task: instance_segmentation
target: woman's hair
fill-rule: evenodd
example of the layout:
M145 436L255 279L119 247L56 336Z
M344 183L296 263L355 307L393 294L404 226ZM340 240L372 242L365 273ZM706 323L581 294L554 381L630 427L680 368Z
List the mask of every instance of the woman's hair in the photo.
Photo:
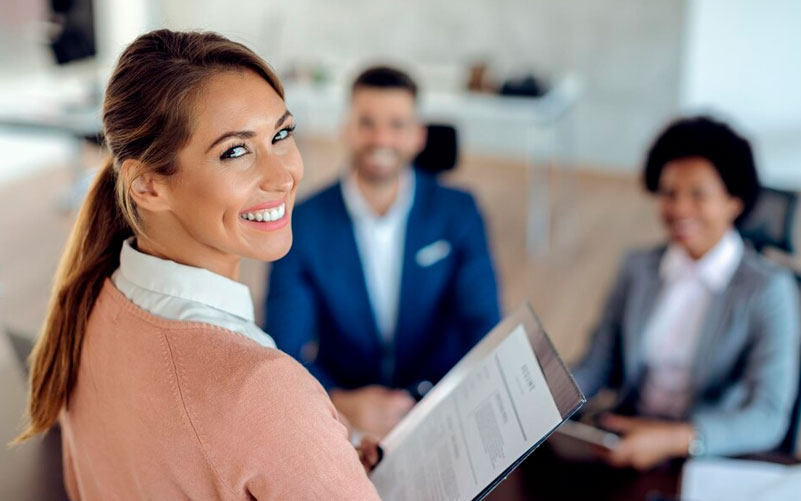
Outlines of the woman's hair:
M697 116L678 120L670 124L657 138L648 153L644 170L644 182L648 191L654 193L658 191L660 178L665 165L674 160L692 157L704 158L714 166L721 178L728 193L742 201L743 209L736 222L742 221L754 206L759 193L760 185L751 146L747 140L739 135L726 124L704 116Z
M103 106L104 135L110 158L98 174L80 210L58 267L43 328L30 358L29 422L27 428L14 442L20 442L49 429L69 402L70 393L76 383L83 341L90 313L105 281L119 265L119 254L123 241L130 236L143 233L142 222L130 194L131 183L139 176L147 172L167 177L175 173L177 152L187 143L192 132L192 113L195 99L210 76L227 71L252 71L265 79L283 99L283 90L278 78L265 61L245 46L211 32L180 32L158 30L140 36L124 50L109 81ZM135 168L121 169L123 161L136 159Z

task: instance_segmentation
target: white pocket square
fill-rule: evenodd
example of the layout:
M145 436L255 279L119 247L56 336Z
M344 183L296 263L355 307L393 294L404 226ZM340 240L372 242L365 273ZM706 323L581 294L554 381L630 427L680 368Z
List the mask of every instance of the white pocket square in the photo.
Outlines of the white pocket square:
M439 240L420 249L416 254L415 259L419 266L424 267L430 266L448 256L451 251L451 244L445 239Z

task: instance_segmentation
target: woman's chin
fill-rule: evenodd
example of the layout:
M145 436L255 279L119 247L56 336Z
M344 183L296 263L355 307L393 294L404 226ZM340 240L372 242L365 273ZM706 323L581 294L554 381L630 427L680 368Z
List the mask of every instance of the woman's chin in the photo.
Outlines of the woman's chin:
M275 236L263 245L255 245L251 243L251 249L245 257L259 261L270 262L276 261L282 258L288 253L291 248L293 240L291 232L288 232L288 235Z
M683 233L679 233L675 232L670 234L670 238L671 242L680 246L686 250L690 250L696 247L698 242L698 237L694 235Z

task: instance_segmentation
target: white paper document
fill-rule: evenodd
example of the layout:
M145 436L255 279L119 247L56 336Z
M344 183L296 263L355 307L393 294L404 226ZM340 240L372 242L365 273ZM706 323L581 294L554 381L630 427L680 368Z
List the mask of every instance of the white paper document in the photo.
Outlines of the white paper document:
M557 427L564 419L557 406L524 324L520 323L504 334L495 334L495 342L483 342L467 355L426 397L382 443L386 455L370 476L384 501L470 500L482 493L517 461ZM576 403L584 400L576 389Z
M782 501L801 498L801 466L792 466L756 461L721 458L694 459L685 463L682 473L681 499L691 501Z

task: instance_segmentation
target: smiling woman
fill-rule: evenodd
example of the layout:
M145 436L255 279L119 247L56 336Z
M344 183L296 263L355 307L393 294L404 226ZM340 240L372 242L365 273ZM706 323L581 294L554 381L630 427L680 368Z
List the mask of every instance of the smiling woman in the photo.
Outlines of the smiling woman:
M253 324L253 306L248 289L237 281L241 257L272 261L286 254L292 243L291 214L304 166L293 138L294 122L284 103L282 86L269 66L249 49L215 34L161 30L140 36L123 52L107 87L103 113L104 133L111 157L95 181L77 219L55 279L47 318L31 359L29 425L18 441L43 433L59 421L62 428L66 488L73 499L103 499L123 492L135 498L250 499L376 499L376 494L364 471L377 461L376 446L368 440L357 452L348 441L348 431L321 386L300 365L276 349L271 337Z
M240 256L272 262L286 254L292 243L290 219L297 186L303 172L302 160L294 141L292 115L287 111L282 98L268 82L251 69L216 71L202 83L193 110L193 133L176 157L177 171L168 177L147 171L147 167L139 159L126 159L121 169L130 169L133 177L131 195L140 213L145 216L144 231L137 238L139 250L148 254L207 269L233 279L237 277ZM277 217L281 205L285 208L282 217ZM255 216L251 225L249 213Z
M670 124L655 141L646 158L644 173L645 188L656 194L667 241L658 247L633 251L627 255L586 354L574 369L574 376L588 398L605 388L617 390L618 398L612 414L602 419L602 426L624 435L614 450L600 453L611 464L646 469L670 458L701 455L737 455L768 451L780 444L789 426L798 377L800 323L798 289L789 271L771 263L746 245L735 226L754 205L760 184L749 142L726 124L707 117L687 117Z

